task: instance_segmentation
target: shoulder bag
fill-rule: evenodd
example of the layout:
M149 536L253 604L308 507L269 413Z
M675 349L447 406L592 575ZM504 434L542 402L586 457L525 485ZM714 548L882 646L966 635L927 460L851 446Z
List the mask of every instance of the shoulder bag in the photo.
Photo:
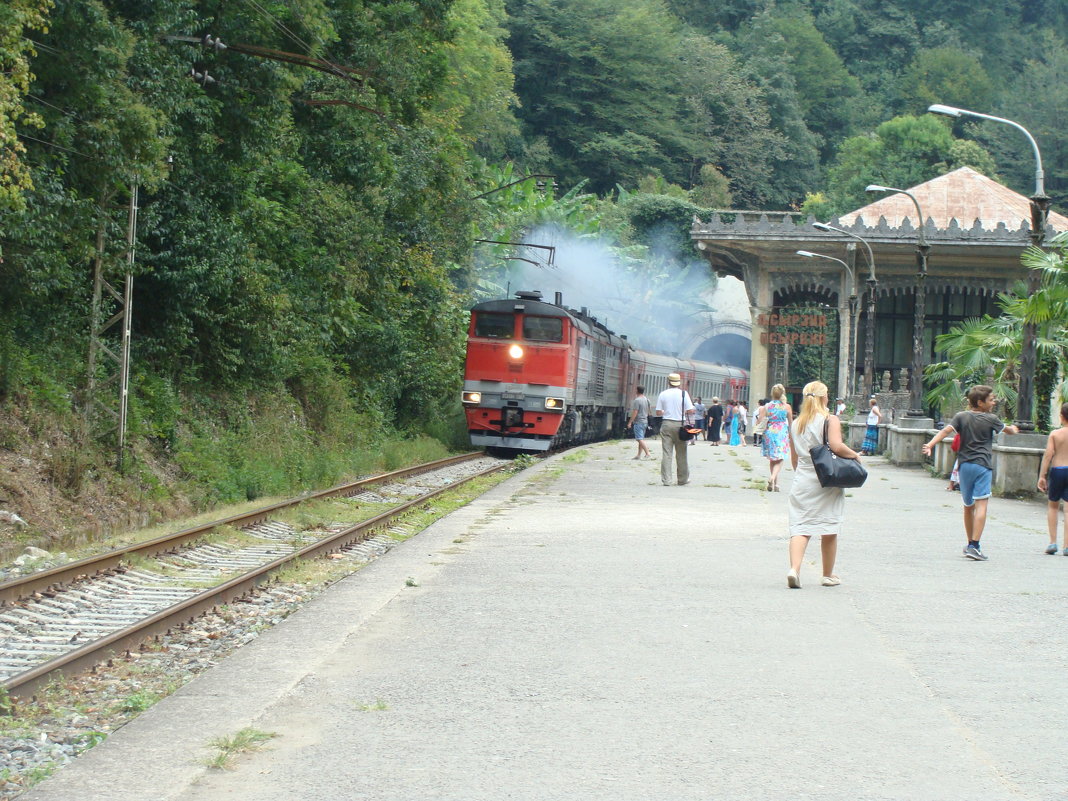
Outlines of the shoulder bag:
M685 420L686 395L685 391L680 389L682 395L680 403L683 408L683 420L679 429L678 436L681 441L688 441L693 439L701 430Z
M862 486L865 482L868 474L863 465L856 459L840 457L831 450L827 442L827 434L829 419L825 418L822 444L810 449L810 455L816 474L821 486L825 488L830 487L853 488Z

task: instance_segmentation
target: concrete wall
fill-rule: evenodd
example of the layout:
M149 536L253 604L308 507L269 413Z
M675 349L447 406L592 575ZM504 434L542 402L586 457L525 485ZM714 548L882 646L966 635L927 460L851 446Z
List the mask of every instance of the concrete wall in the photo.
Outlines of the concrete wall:
M1001 433L993 446L994 492L998 496L1029 497L1038 494L1036 483L1048 436L1044 434L1024 434L1012 435ZM957 455L951 448L952 438L947 437L938 444L929 458L922 455L922 445L938 432L929 418L921 418L909 424L909 418L902 418L893 423L880 425L880 444L878 452L890 461L901 466L923 466L932 468L937 476L949 477ZM848 423L847 443L855 450L860 450L866 431L866 416L857 414Z

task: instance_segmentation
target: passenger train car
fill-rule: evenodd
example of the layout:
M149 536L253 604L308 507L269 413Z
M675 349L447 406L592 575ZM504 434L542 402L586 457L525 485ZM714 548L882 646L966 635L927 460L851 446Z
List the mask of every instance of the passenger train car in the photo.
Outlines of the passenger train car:
M742 399L748 384L747 372L739 368L688 360L637 350L586 312L565 308L558 292L553 304L541 301L541 292L518 292L515 299L489 301L477 305L471 310L462 398L472 445L503 451L544 451L562 444L586 442L613 434L622 435L636 385L642 385L653 400L667 385L667 374L678 372L688 392L701 398Z

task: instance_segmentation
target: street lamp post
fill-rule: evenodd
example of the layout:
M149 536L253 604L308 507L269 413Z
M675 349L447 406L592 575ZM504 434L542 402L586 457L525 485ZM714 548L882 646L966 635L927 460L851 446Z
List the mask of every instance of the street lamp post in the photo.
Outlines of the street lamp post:
M856 283L854 270L844 261L835 257L799 249L796 254L807 258L820 258L836 262L842 265L849 277L850 281L849 307L850 313L850 336L848 342L845 396L850 396L854 394L855 350L858 302L856 291Z
M1031 216L1030 237L1034 247L1040 247L1045 237L1046 221L1051 202L1044 189L1044 174L1040 152L1036 140L1025 127L1011 120L942 104L934 104L928 107L928 112L955 118L966 116L989 120L1009 125L1023 133L1032 147L1036 164L1034 193L1030 199L1030 212ZM1037 361L1036 326L1033 322L1025 321L1022 331L1020 370L1016 416L1016 423L1022 430L1033 431L1035 427L1033 420L1034 382ZM1027 284L1028 296L1034 295L1040 289L1040 273L1032 268L1028 273Z
M878 282L876 278L873 253L870 245L865 239L854 233L825 223L816 222L812 225L819 230L834 231L856 239L866 247L868 256L869 276L867 280L868 290L866 317L866 336L864 357L863 384L864 396L871 396L874 384L874 357L875 317Z
M901 189L872 184L866 187L867 192L890 192L904 194L912 200L918 215L917 273L915 295L912 370L910 389L910 407L906 416L917 418L925 418L923 395L923 372L926 361L924 338L926 302L925 285L927 274L927 260L930 249L926 239L924 219L917 199L912 193Z

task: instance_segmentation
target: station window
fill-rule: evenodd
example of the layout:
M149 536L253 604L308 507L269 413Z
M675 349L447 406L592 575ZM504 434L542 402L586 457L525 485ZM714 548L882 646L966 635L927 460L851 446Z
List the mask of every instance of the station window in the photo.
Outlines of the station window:
M502 313L481 312L476 314L474 335L478 337L507 339L514 337L514 318L512 314Z
M563 340L563 318L552 317L526 316L523 320L523 338L528 341L559 342Z

